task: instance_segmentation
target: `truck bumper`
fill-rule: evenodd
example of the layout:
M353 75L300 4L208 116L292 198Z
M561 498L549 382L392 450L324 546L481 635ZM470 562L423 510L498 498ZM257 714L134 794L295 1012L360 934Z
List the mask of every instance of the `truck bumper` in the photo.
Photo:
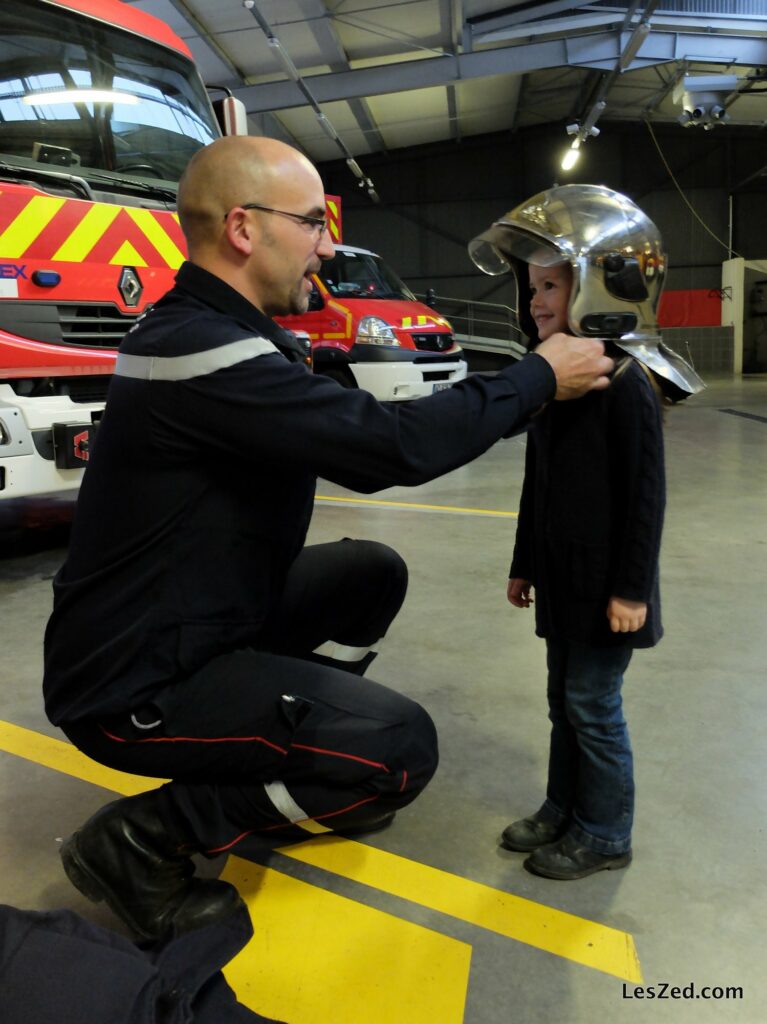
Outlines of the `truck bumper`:
M467 372L467 365L463 359L458 358L453 361L447 362L418 363L413 361L359 362L350 363L348 367L360 388L369 391L380 401L399 401L425 397L465 379Z
M0 385L0 502L37 495L59 495L69 492L73 494L79 488L87 458L68 459L55 452L53 430L54 424L78 426L79 430L59 431L59 437L66 437L66 443L71 445L73 455L77 448L79 435L93 429L93 420L103 409L103 403L75 403L67 396L56 396L27 398L15 394L10 385ZM66 463L71 467L73 461L81 463L71 468L65 468ZM87 445L82 454L87 455Z

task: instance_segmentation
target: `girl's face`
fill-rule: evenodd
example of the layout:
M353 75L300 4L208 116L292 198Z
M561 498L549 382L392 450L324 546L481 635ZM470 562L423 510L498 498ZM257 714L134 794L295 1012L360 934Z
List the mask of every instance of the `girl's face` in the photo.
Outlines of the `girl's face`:
M544 341L555 333L568 331L567 312L572 282L572 269L569 263L563 263L548 267L541 267L529 264L529 280L532 296L530 308L533 319L536 323L539 339Z

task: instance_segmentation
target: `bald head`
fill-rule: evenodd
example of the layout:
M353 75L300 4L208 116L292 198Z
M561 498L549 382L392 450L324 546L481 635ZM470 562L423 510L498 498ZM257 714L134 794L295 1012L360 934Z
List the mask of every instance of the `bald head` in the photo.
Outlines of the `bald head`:
M189 163L181 179L178 194L178 214L189 248L190 257L194 260L207 250L215 248L221 238L225 214L234 207L246 203L260 203L267 206L280 206L275 198L280 190L322 187L319 175L312 163L297 150L277 140L264 137L234 136L220 139L199 150Z

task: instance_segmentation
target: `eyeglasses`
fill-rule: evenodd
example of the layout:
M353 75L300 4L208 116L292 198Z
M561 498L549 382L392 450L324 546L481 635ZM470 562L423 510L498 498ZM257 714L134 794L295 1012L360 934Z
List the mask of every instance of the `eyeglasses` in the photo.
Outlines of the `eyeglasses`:
M307 231L317 232L318 237L322 235L328 229L327 217L317 217L309 215L304 215L276 209L267 207L256 203L241 204L240 208L245 210L254 209L280 215L291 219L297 222ZM224 222L228 218L228 212L224 216Z

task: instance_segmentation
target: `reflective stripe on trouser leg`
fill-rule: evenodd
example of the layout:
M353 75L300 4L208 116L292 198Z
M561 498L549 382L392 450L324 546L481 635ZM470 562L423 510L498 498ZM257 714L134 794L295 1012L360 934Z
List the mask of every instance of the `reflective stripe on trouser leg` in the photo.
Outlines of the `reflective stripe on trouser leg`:
M265 793L277 811L293 824L312 834L319 834L331 832L332 830L309 817L295 801L285 786L280 780L264 784Z
M313 654L344 663L356 663L365 659L368 655L377 653L378 643L363 647L353 647L332 641L328 641L313 650Z

